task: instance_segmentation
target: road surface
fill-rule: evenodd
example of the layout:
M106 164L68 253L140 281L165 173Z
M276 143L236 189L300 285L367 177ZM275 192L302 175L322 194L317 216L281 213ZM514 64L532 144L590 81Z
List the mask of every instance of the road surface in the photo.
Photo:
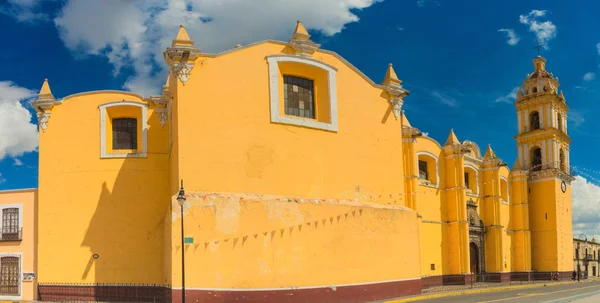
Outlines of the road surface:
M550 303L565 303L569 302L578 303L589 303L591 302L600 303L600 281L585 282L569 284L552 285L533 288L507 290L455 296L450 296L414 301L420 303L515 303L533 303L537 302Z

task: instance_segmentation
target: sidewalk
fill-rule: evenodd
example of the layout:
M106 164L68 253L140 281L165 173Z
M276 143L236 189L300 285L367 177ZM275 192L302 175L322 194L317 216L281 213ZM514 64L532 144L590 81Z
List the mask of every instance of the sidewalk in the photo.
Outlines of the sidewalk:
M428 299L440 298L450 296L455 296L489 292L493 292L506 290L535 288L539 287L560 285L577 283L579 281L574 281L569 281L560 282L542 281L538 281L535 283L529 282L525 282L522 284L514 284L510 285L509 283L477 283L472 286L470 285L446 286L434 287L423 291L423 294L419 295L403 297L395 299L391 299L372 302L370 303L399 303L410 302ZM578 283L582 283L593 281L592 279L583 281ZM600 301L592 301L598 303ZM555 302L558 303L564 303L562 302Z

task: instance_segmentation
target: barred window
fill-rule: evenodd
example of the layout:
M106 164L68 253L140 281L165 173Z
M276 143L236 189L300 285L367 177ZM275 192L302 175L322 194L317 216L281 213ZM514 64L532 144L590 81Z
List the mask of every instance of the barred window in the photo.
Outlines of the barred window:
M7 256L0 258L0 295L19 295L19 280L20 274L19 261L18 257Z
M19 208L6 208L2 210L2 232L1 230L2 235L1 239L6 240L14 240L18 239L19 227Z
M112 120L113 142L113 149L137 149L137 119L133 118L118 118Z
M290 115L315 119L314 104L314 80L293 76L284 75L284 100L285 114Z

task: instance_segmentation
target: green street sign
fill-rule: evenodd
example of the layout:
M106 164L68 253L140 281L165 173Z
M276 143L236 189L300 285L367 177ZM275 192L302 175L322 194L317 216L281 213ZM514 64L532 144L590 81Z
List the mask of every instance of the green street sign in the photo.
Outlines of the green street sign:
M184 244L192 244L194 243L193 238L194 237L185 237L184 240Z

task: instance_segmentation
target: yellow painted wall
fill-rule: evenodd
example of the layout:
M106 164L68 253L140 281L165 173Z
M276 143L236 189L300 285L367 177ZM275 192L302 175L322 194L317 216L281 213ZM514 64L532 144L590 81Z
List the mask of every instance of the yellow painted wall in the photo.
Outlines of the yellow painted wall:
M163 266L164 238L163 219L169 205L169 174L167 140L167 128L160 125L153 104L149 102L148 121L148 158L128 158L100 159L100 118L99 105L122 100L147 103L135 95L127 93L101 92L78 95L64 99L61 104L54 107L48 128L40 134L39 175L39 283L164 283ZM93 259L92 254L99 254L99 259Z
M388 207L372 204L354 204L350 202L325 201L318 204L308 200L287 201L280 197L252 195L214 194L199 192L190 195L185 212L185 223L186 237L194 237L194 244L185 245L186 263L186 287L229 288L274 288L294 286L310 286L376 282L380 281L419 278L418 251L418 242L416 212L400 206ZM173 205L174 212L173 259L181 254L180 219L178 206L175 201ZM172 269L175 288L180 284L181 269L175 261Z
M38 198L36 189L25 189L23 190L12 190L0 191L0 208L4 205L20 205L22 212L21 216L22 220L20 223L22 227L22 240L18 241L0 241L0 256L5 253L17 253L21 254L21 271L20 276L22 279L23 273L37 273L36 253L37 241L37 221L37 208ZM24 300L33 300L37 298L37 279L30 281L21 281L20 297ZM0 294L0 300L4 299Z
M197 59L189 81L184 85L178 80L174 102L179 116L175 132L178 138L177 163L179 177L183 179L186 190L191 192L254 193L306 199L306 205L299 205L283 218L268 217L288 207L281 201L259 202L237 205L218 201L210 207L191 205L186 216L186 235L193 235L202 230L194 239L201 247L186 251L186 264L204 274L189 274L185 284L195 287L269 287L371 282L420 277L417 234L416 213L407 209L378 209L378 204L390 204L400 208L404 203L403 168L400 124L391 116L382 123L390 104L382 95L382 89L371 84L344 62L330 53L318 52L313 55L314 59L336 68L338 132L334 132L291 125L270 123L267 55L282 54L283 45L278 43L264 43L219 56L208 56ZM232 251L219 249L219 254L207 254L203 244L216 238L229 238L274 230L279 234L281 226L287 228L316 219L322 220L341 215L350 208L329 204L329 200L377 204L366 205L360 221L363 227L349 222L327 228L316 234L307 229L293 238L284 237L271 243L261 238L250 237L245 245ZM325 74L320 70L297 64L282 63L279 81L282 89L282 73L307 77L315 80L315 95L317 99L317 121L329 122L331 114L322 102L327 101ZM180 224L177 220L172 222L172 264L179 264L181 251L177 249L180 240ZM180 286L180 266L173 266L171 275L174 287ZM221 221L200 213L212 212L221 216ZM179 206L174 206L171 214L179 219ZM396 237L398 244L390 244L389 237ZM171 195L176 195L176 187L171 187ZM252 246L257 240L264 246ZM369 247L368 251L360 250L359 246ZM390 249L398 253L382 254ZM294 256L294 260L285 259L286 255ZM340 257L341 251L345 251L347 257ZM403 267L391 264L411 264ZM257 265L265 267L257 271Z
M557 224L556 209L556 205L548 202L556 199L556 191L554 188L555 181L549 180L529 184L530 191L529 196L530 205L529 212L529 216L531 232L532 262L532 269L539 271L551 271L558 268L557 243L557 235L556 228Z
M179 173L191 189L230 192L249 192L331 198L354 198L378 200L385 203L402 204L400 197L404 190L398 183L403 178L400 124L392 118L385 123L381 122L389 106L388 101L382 97L382 89L373 86L353 70L331 54L315 53L313 58L337 68L337 88L339 131L333 132L270 122L268 68L265 56L281 53L283 45L274 43L263 43L213 58L207 57L199 58L193 70L193 75L185 85L179 82L177 100L180 114L179 131Z

